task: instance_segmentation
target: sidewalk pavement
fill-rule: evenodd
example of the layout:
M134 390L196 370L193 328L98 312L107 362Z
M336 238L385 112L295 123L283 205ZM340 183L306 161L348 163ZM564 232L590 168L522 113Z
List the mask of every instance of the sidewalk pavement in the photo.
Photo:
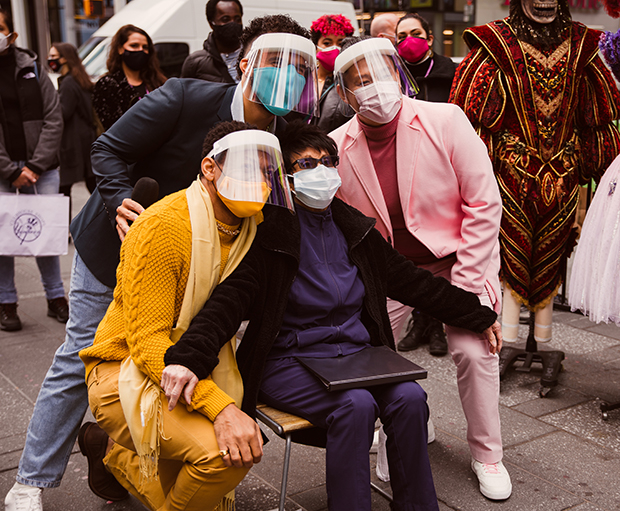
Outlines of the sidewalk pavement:
M405 355L428 370L429 377L421 383L427 392L437 438L429 450L441 510L483 511L488 510L603 511L620 510L620 410L611 412L608 422L601 419L600 400L620 401L620 329L613 325L595 325L581 315L558 311L554 315L553 338L547 349L562 349L567 355L558 385L544 400L538 397L540 370L530 374L511 371L501 385L500 408L505 451L504 462L512 477L513 495L505 502L495 503L486 499L479 493L476 479L469 467L470 457L466 439L466 423L458 396L455 367L449 356L435 359L423 348ZM46 315L46 302L34 259L20 258L16 260L16 279L23 330L19 332L0 332L0 395L3 404L0 410L0 503L13 484L29 420L39 388L57 347L64 341L64 326ZM318 511L327 509L323 450L293 444L286 510ZM44 510L49 511L100 510L115 511L144 509L134 497L119 503L107 503L91 493L87 484L87 464L76 445L60 488L44 491ZM284 443L263 427L272 440L266 445L263 461L254 467L237 490L237 511L264 511L277 509ZM61 259L63 280L68 293L73 246ZM85 186L74 185L74 211L78 211L88 197ZM377 494L373 494L373 511L388 511L390 506ZM370 456L374 481L376 455ZM521 340L525 339L527 327L522 327ZM389 491L390 485L378 482Z

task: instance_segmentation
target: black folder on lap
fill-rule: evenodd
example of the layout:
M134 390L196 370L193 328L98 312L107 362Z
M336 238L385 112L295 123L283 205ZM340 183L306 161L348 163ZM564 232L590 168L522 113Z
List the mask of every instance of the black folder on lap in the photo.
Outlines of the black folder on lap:
M427 378L427 371L419 366L400 355L386 346L370 347L350 355L326 358L294 357L324 384L329 392L354 388L360 388Z

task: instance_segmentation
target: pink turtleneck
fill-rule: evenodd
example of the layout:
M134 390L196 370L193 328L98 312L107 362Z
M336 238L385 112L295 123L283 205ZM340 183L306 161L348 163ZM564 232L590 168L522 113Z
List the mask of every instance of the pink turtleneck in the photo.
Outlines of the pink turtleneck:
M402 254L416 264L427 264L437 260L433 254L414 236L406 228L398 186L396 162L396 133L400 115L400 110L395 118L388 123L377 127L367 125L357 120L366 137L371 157L387 206L392 226L394 240L394 247Z

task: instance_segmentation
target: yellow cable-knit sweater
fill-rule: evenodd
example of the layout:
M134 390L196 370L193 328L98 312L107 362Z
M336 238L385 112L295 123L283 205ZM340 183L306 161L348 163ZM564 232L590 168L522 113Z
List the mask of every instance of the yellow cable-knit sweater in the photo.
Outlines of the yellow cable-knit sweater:
M171 344L170 334L179 317L189 273L191 259L192 235L190 219L185 189L163 199L141 214L131 228L122 245L117 273L117 285L114 291L114 298L98 328L93 346L81 351L80 355L86 367L86 381L94 367L101 361L121 361L130 355L138 368L159 385L164 367L164 355ZM214 383L212 378L199 381L194 391L191 408L200 412L213 421L223 408L234 401ZM223 268L235 237L220 232ZM129 325L129 317L134 319Z

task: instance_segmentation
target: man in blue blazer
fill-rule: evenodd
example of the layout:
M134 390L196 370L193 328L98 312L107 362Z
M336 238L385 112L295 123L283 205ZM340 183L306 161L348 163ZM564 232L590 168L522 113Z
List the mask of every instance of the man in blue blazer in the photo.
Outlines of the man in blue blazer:
M88 404L87 389L84 380L84 366L78 355L79 351L92 345L97 327L112 299L121 242L131 223L143 209L138 202L131 200L133 186L139 178L149 176L159 183L159 198L188 186L195 179L205 134L219 121L240 120L277 133L287 124L280 117L292 111L312 115L316 104L316 65L313 46L309 39L309 33L288 16L276 15L253 19L241 37L242 50L238 67L241 77L240 84L222 84L190 79L173 79L141 100L94 143L91 156L98 187L70 227L76 250L71 276L70 311L65 342L58 350L40 391L30 425L15 484L6 497L6 511L42 509L41 489L59 486ZM98 472L91 467L88 484L97 486L95 493L109 500L120 500L128 494L101 465Z

